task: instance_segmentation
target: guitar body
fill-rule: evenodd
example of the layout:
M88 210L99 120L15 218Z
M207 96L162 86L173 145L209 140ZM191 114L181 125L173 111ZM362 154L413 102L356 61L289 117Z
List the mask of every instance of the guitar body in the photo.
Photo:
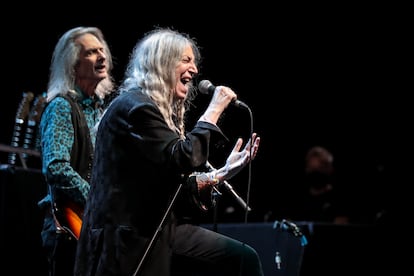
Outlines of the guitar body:
M73 236L77 240L79 239L82 223L83 212L83 208L71 202L66 202L63 204L59 204L59 207L55 207L54 211L56 220L58 221L58 225Z

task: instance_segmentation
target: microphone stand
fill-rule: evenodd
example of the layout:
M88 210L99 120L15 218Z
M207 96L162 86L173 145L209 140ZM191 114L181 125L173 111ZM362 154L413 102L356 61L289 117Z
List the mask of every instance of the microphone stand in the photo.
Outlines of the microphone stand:
M213 218L213 230L214 232L218 232L218 222L217 224L218 218L218 210L219 198L222 194L214 187L213 186L214 191L213 192L213 198L214 202L213 209L214 207Z
M172 200L171 201L159 225L155 231L145 251L143 256L140 261L133 275L134 276L138 275L138 274L141 270L145 261L146 261L149 254L154 247L157 239L162 230L167 218L170 213L173 206L179 193L182 188L183 184L180 184L177 189Z
M239 196L231 185L225 180L223 182L218 185L222 186L221 185L225 187L227 191L231 194L242 207L244 210L251 211L251 209L243 199ZM208 168L211 170L215 170L215 169L207 160L206 164L207 168Z

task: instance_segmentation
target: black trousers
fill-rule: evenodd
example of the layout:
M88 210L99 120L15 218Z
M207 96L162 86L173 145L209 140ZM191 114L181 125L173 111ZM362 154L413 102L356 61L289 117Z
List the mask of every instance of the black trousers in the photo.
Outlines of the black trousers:
M74 264L76 251L77 241L73 236L66 232L57 231L55 223L53 217L47 214L45 217L42 233L41 232L42 237L43 247L45 251L47 257L48 265L48 270L49 276L73 276Z
M258 255L255 249L248 245L242 242L221 234L204 228L199 226L188 224L183 224L176 227L173 240L172 249L172 275L176 276L181 275L193 275L202 276L206 275L229 276L264 276L262 266Z

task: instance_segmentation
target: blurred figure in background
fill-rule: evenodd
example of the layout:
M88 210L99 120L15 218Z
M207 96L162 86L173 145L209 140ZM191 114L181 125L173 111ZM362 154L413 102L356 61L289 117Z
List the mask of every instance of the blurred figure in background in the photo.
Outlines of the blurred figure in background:
M299 221L331 222L337 224L348 224L350 219L344 200L345 195L337 184L337 176L334 165L334 155L327 149L320 146L312 146L306 153L305 157L304 172L299 195L294 197L298 199L292 209L294 210L291 219Z

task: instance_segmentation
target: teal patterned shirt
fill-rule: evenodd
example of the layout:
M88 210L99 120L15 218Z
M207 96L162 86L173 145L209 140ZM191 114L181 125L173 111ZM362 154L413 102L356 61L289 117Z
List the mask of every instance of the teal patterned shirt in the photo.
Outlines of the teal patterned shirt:
M71 112L72 112L70 104L67 100L61 97L56 97L47 105L43 113L39 127L41 142L42 164L42 171L48 184L59 190L74 202L84 205L90 189L89 183L78 174L71 166L71 151L74 140L74 128L72 122ZM93 99L85 96L81 91L77 91L78 95L78 101L86 119L90 132L93 148L95 145L95 127L102 113L102 101ZM49 196L42 201L49 202L50 200Z

